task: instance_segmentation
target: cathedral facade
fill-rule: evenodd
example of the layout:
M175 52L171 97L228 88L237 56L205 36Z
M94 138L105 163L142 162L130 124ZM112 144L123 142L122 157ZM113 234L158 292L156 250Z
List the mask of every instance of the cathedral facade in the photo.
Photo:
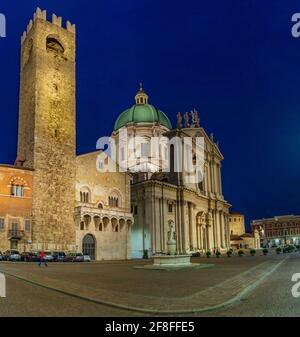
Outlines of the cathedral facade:
M184 253L227 250L230 246L230 235L228 219L230 205L224 198L222 190L221 165L223 157L217 144L212 137L208 137L205 131L201 126L197 112L191 112L192 117L190 121L190 114L185 114L183 123L181 113L178 114L177 128L173 129L170 121L164 113L149 103L149 97L141 87L135 98L135 105L123 112L117 119L112 136L116 144L117 151L123 153L126 146L123 139L124 132L129 140L133 138L135 143L133 147L127 146L127 157L131 158L132 147L135 151L135 166L133 166L130 159L127 167L133 175L131 189L131 200L134 223L132 229L132 257L141 258L145 253L149 256L156 254L167 254L167 241L171 223L175 224L175 234L177 242L177 254ZM189 181L186 170L174 170L174 163L178 157L183 167L184 156L175 155L184 150L184 139L190 139L193 145L199 136L203 141L203 169L200 171L202 178L194 182ZM156 136L159 140L159 146L157 147L158 159L154 158L151 141ZM174 147L170 146L175 138L180 146ZM168 170L163 170L165 160L169 163ZM118 153L121 167L123 154ZM164 144L164 139L170 140L169 145ZM195 165L195 170L194 174L198 171Z
M0 251L15 249L22 251L48 250L53 251L84 252L90 254L94 260L140 258L147 252L148 256L165 252L170 224L174 223L178 253L227 249L230 244L228 217L230 205L225 201L222 190L221 165L223 157L218 146L200 125L198 114L194 111L191 123L186 113L183 124L179 113L177 127L173 128L167 115L149 103L149 97L141 87L135 98L135 104L118 116L110 139L115 142L119 160L109 157L99 162L102 150L77 156L76 151L76 28L68 21L64 28L61 18L53 14L51 23L47 19L47 13L38 8L21 39L21 56L19 122L17 158L14 165L0 165ZM202 178L196 182L187 182L186 173L174 169L164 170L165 164L174 161L177 148L159 144L159 159L154 161L148 143L154 137L182 140L187 137L192 140L192 150L198 136L204 140ZM128 137L137 136L141 139L131 153L125 146L124 131ZM119 169L114 172L101 172L102 165L116 164ZM134 153L135 159L126 170L121 170L122 165Z

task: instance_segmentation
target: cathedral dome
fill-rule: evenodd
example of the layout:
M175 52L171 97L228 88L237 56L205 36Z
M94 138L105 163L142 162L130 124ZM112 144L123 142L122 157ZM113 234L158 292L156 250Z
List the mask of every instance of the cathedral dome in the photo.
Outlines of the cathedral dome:
M130 123L157 123L162 125L169 129L173 129L171 123L167 116L161 110L157 109L152 105L148 104L148 95L143 91L142 86L135 97L136 103L131 108L126 110L122 113L120 115L116 121L114 127L114 131L116 131Z

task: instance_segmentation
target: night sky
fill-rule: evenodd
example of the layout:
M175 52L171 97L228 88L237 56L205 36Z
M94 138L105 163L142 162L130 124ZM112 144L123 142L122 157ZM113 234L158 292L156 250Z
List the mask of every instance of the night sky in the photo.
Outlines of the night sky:
M279 215L300 213L300 150L300 40L291 36L291 16L296 12L300 12L300 1L294 0L185 0L112 0L68 1L0 0L0 12L7 16L7 38L0 39L0 65L1 69L0 96L1 107L0 163L13 163L16 155L18 106L20 37L37 6L48 10L48 18L54 13L77 24L77 153L93 151L98 138L111 133L114 122L120 113L134 103L133 99L141 80L150 98L150 103L164 111L175 126L177 111L185 112L195 108L200 112L201 122L208 134L213 132L225 158L222 171L224 197L233 205L232 210L245 213L248 225L251 219Z

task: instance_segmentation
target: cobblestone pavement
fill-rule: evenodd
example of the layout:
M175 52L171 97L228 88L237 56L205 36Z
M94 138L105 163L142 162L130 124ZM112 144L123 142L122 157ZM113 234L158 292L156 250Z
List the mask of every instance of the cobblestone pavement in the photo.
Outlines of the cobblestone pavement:
M132 307L143 310L151 310L150 314L177 311L182 312L212 306L229 300L266 275L275 268L282 268L279 264L283 262L284 256L274 256L269 256L221 258L201 259L195 259L195 262L215 264L212 268L170 271L158 271L138 269L132 267L146 262L142 261L110 262L86 264L50 264L48 268L39 269L36 264L10 263L0 263L0 270L41 284L50 287L97 300ZM145 315L148 313L139 313L88 302L78 298L73 298L64 294L32 285L8 276L8 298L0 301L0 315L33 315L79 316L108 316ZM21 306L19 298L23 298L23 302L29 306L23 309L17 308L15 314L13 314L13 307ZM41 297L29 297L32 292L37 292ZM219 311L218 315L226 315L227 311ZM7 308L1 304L8 300ZM66 304L74 302L71 307ZM72 308L69 314L67 308ZM25 287L30 290L24 292ZM33 300L33 307L29 302ZM57 311L54 310L57 304Z
M110 307L92 303L78 299L36 286L27 283L16 279L12 277L7 277L7 298L0 298L0 317L107 317L128 317L128 311L117 309ZM135 313L134 315L136 316L140 315L144 317L144 314Z
M300 273L300 255L291 255L289 259L277 269L274 273L264 280L260 286L255 289L249 296L229 307L211 312L198 315L199 316L250 317L254 316L259 317L300 317L300 298L295 298L292 296L291 289L295 283L291 281L292 275L296 273Z

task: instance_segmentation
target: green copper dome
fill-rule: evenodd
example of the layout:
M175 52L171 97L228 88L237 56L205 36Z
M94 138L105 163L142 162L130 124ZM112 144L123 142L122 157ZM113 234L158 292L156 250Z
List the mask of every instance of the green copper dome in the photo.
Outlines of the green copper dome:
M141 86L140 90L135 97L136 103L131 108L126 110L122 113L120 115L116 121L114 127L114 131L116 131L130 123L157 123L162 125L169 129L173 129L169 119L162 111L157 109L153 106L148 103L148 96L143 90Z
M147 104L143 105L135 105L125 111L120 115L115 123L114 128L114 132L121 128L125 126L129 123L158 123L172 130L172 126L167 116L161 111L157 109L154 106Z

